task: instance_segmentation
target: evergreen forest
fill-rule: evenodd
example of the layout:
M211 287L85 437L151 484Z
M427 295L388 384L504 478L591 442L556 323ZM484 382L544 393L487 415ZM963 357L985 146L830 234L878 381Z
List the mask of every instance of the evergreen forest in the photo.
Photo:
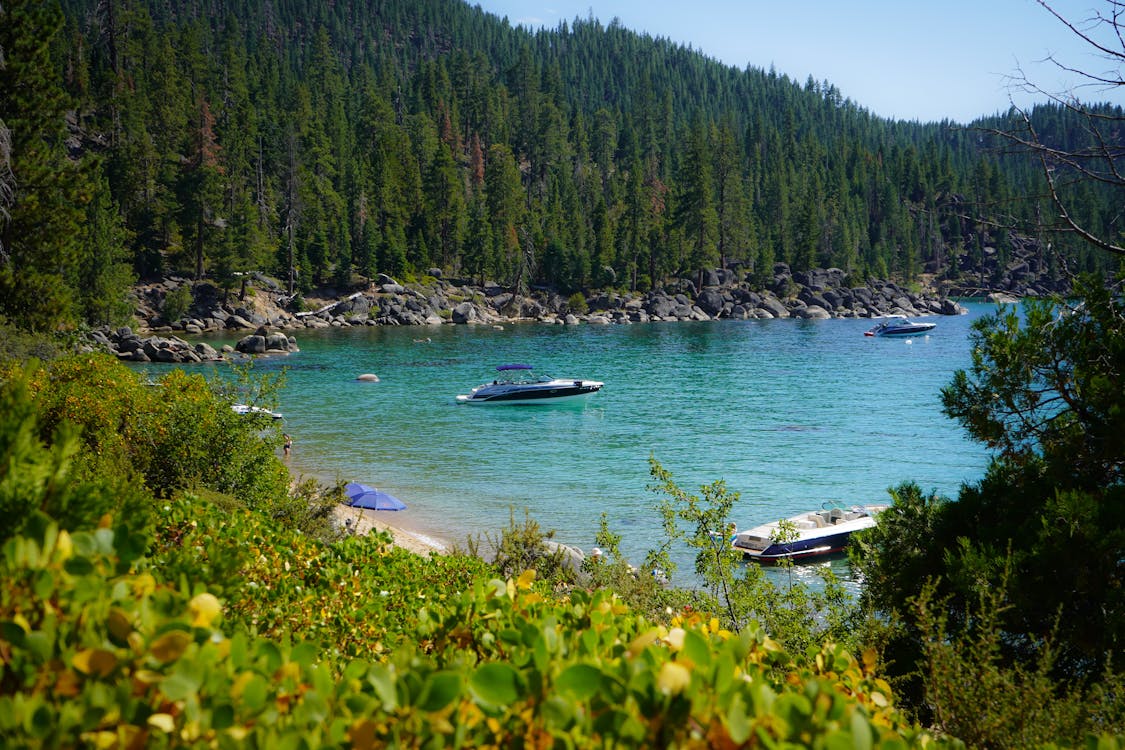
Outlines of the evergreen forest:
M66 322L111 323L128 316L122 292L134 281L175 273L231 286L239 274L261 270L287 281L291 295L383 274L409 281L437 268L446 274L521 289L544 287L564 293L593 289L647 290L677 276L694 278L702 269L728 267L765 282L779 261L796 271L837 266L854 278L955 279L990 247L1002 272L1014 231L1039 239L1042 265L1052 275L1105 270L1106 259L1064 233L1052 235L1042 176L1035 166L989 133L1009 127L1015 113L995 113L971 124L900 122L877 118L826 81L795 82L776 70L734 69L691 49L589 17L532 33L456 0L350 0L338 3L108 0L5 1L0 29L2 113L12 141L1 241L7 261L0 270L0 313L42 331ZM1063 182L1059 188L1083 208L1078 220L1094 232L1111 234L1118 206L1095 182ZM1089 139L1082 120L1062 105L1046 104L1029 113L1040 135L1061 148L1077 148Z
M731 69L694 50L588 18L532 33L456 0L207 0L0 0L0 581L0 743L3 747L570 748L1125 748L1125 304L1120 285L1121 109L1061 100L963 123L892 122L874 116L827 82L795 82L775 70ZM291 303L320 286L349 291L382 274L409 281L440 274L523 289L646 291L720 267L764 283L778 263L921 285L971 274L985 288L982 258L1000 275L1014 250L1032 247L1059 294L1003 307L973 323L971 363L940 392L944 413L991 452L985 475L946 499L908 482L889 490L893 504L848 549L860 590L853 598L828 571L820 587L776 583L730 545L734 495L721 480L689 492L652 457L650 468L665 536L643 561L626 561L604 516L596 542L605 553L572 565L530 517L487 540L426 557L395 546L389 533L354 534L336 521L344 489L293 479L283 459L281 426L259 413L235 414L236 400L273 408L286 375L260 376L241 364L213 379L175 367L152 379L104 354L82 351L71 331L129 321L134 283L175 274L230 289L255 271L287 282ZM673 544L693 553L696 588L668 586ZM1107 0L1102 23L1125 40L1119 1ZM1125 70L1125 48L1107 55Z

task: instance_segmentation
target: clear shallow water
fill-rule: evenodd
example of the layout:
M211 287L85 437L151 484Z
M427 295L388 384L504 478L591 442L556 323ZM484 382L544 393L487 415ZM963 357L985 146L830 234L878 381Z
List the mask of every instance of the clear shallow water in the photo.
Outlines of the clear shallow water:
M258 371L288 370L279 406L294 441L292 468L309 476L371 483L403 499L410 507L387 520L439 539L457 541L506 526L511 508L522 521L524 509L562 542L590 549L603 511L629 557L638 561L659 539L658 495L649 490L649 455L655 456L683 489L698 495L699 486L721 478L741 496L733 513L740 529L812 508L831 498L849 503L886 502L886 489L908 479L953 497L962 483L980 478L988 456L940 411L940 391L956 369L969 366L968 334L971 321L994 308L971 303L969 316L932 318L939 323L932 335L908 340L866 338L869 320L789 320L564 327L533 324L507 325L502 331L483 326L387 327L308 330L296 334L301 353L256 363ZM607 386L583 405L482 407L456 404L453 397L494 376L494 366L510 362L533 363L538 373L601 380ZM378 374L379 383L355 382L360 373ZM680 571L691 570L685 556Z

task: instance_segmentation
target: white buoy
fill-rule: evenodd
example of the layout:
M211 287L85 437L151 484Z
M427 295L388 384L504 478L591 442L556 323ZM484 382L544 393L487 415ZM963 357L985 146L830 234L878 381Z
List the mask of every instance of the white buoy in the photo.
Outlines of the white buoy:
M366 382L379 382L379 379L377 375L369 373L365 373L358 376L356 378L357 381Z

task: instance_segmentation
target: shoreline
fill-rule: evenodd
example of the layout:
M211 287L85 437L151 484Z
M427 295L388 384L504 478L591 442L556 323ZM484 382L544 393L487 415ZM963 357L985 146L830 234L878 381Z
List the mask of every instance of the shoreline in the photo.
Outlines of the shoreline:
M392 536L394 545L418 555L427 556L446 553L449 547L439 539L395 525L375 516L376 511L340 504L333 510L333 515L340 527L353 534L360 535L368 535L372 530L387 532ZM389 514L383 511L384 516Z
M399 522L397 516L401 511L378 511L354 507L340 503L333 510L333 517L340 529L352 534L365 535L373 530L387 532L392 536L394 545L420 555L443 554L449 551L453 543L449 539L428 533ZM329 478L321 472L305 472L300 464L294 464L292 458L279 455L289 472L291 484L295 484L306 479L312 479L324 486L333 486L338 480Z

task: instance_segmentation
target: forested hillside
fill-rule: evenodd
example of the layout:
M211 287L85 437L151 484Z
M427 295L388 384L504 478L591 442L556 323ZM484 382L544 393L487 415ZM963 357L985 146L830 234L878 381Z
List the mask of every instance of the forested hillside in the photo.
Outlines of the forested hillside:
M78 0L50 3L15 0L0 10L0 47L5 51L3 120L11 131L14 194L0 240L10 261L0 272L0 312L48 328L69 316L103 324L128 313L119 293L134 278L177 272L230 285L240 271L264 270L288 280L294 292L382 273L408 279L432 270L519 287L542 285L564 292L594 288L645 289L721 265L767 279L777 261L802 269L837 266L858 280L870 275L912 282L924 272L954 278L971 268L980 287L1005 270L1014 228L1051 215L1034 197L1043 191L1031 163L1002 155L984 131L941 123L892 122L876 118L827 82L798 83L775 71L726 67L699 52L590 18L533 33L455 0L348 0L331 4L209 1ZM1053 138L1078 138L1079 124L1059 107L1040 107L1032 115ZM1106 230L1115 215L1110 202L1089 186L1082 202L1094 231ZM1061 237L1052 237L1052 250L1068 249L1072 271L1105 262ZM1045 238L1030 237L1047 278L1059 273ZM981 124L1004 127L999 117Z

